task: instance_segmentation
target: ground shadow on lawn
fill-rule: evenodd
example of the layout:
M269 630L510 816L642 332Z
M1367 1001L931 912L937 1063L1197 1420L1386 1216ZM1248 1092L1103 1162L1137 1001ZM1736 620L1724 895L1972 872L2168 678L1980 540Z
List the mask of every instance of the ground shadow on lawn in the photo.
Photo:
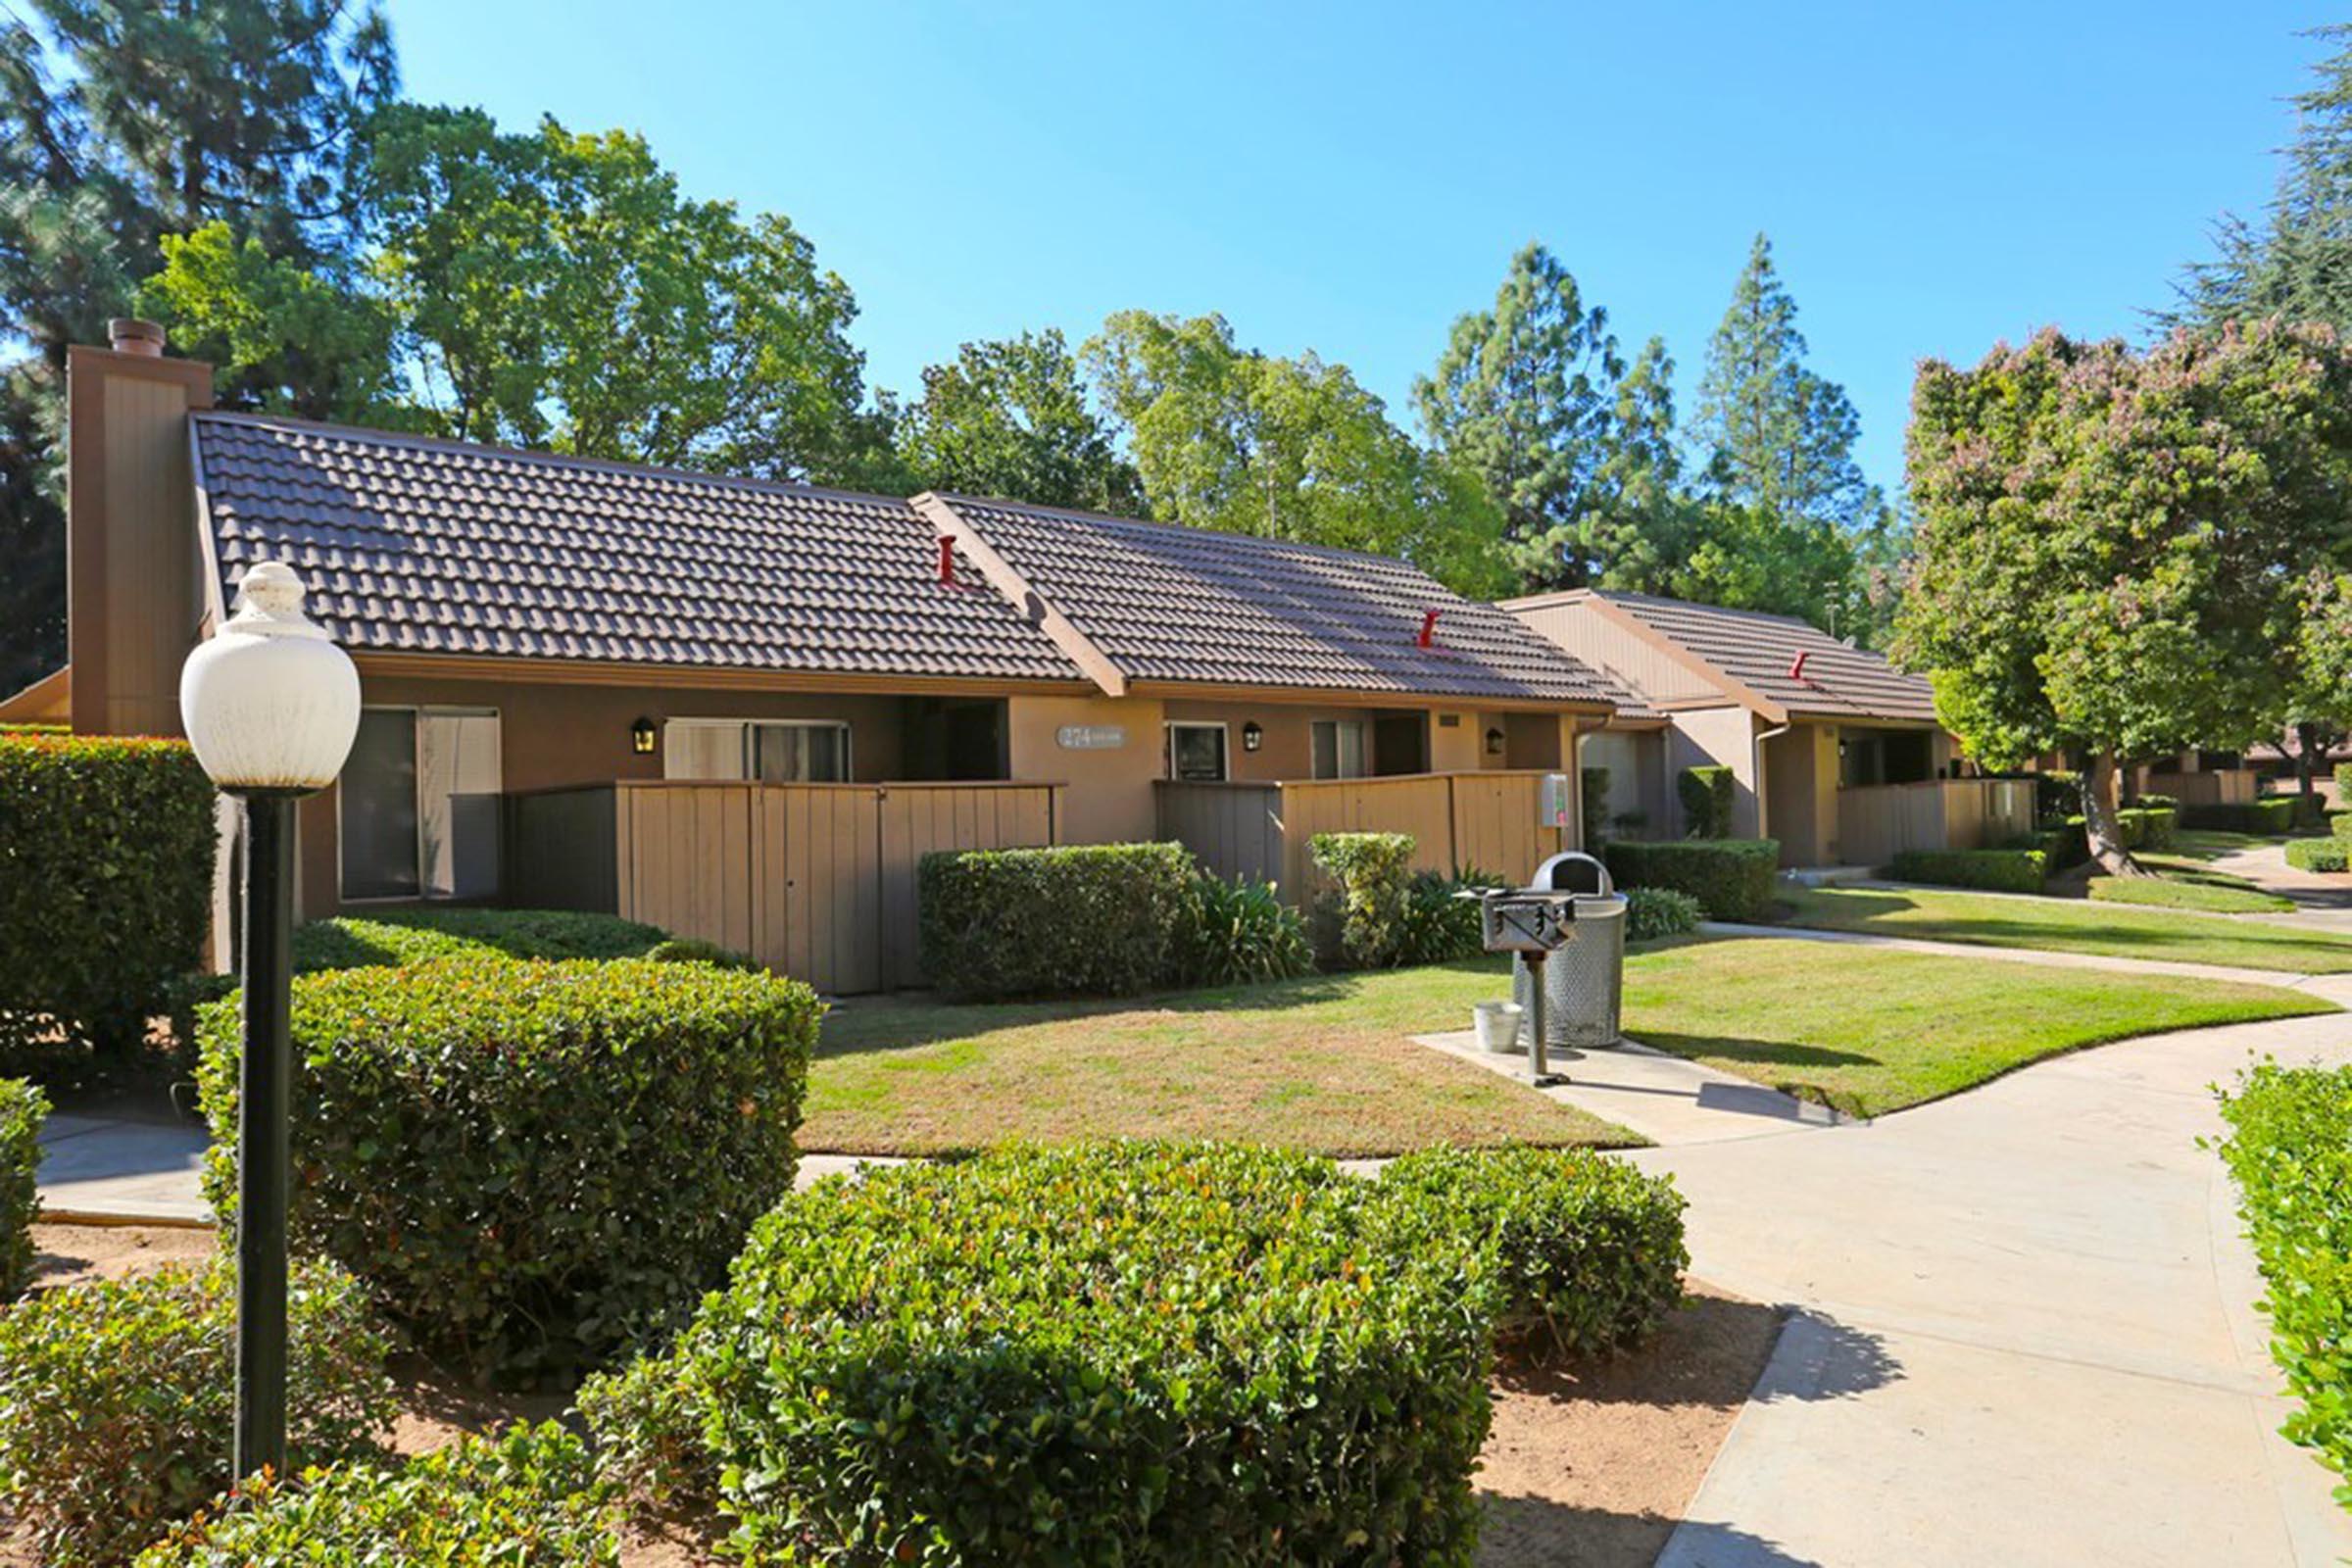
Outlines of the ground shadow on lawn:
M1682 1034L1642 1028L1638 1036L1642 1043L1664 1053L1693 1060L1709 1057L1751 1064L1790 1067L1869 1067L1883 1065L1882 1059L1869 1054L1791 1041Z
M2219 934L2202 922L2186 930L2167 928L2192 919L2236 925L2229 916L2146 909L2140 920L2083 920L2072 917L2076 911L2135 907L2088 901L2066 902L2063 922L1978 912L1924 915L1909 921L1901 916L1922 906L1903 893L1839 888L1834 905L1776 905L1773 912L1780 923L1794 926L1997 947L2066 949L2070 943L2101 943L2132 949L2125 956L2167 961L2228 963L2208 951ZM2247 923L2243 938L2279 956L2310 959L2311 968L2279 972L2327 972L2352 966L2352 946L2339 934L2301 933L2279 925Z
M835 1056L909 1049L952 1040L969 1040L991 1033L1081 1018L1157 1012L1189 1014L1283 1010L1345 1001L1372 971L1352 971L1243 986L1145 993L1122 998L1073 998L959 1003L931 992L906 992L835 1003L820 1030L818 1056ZM1426 966L1427 971L1480 974L1508 983L1497 960L1473 959Z

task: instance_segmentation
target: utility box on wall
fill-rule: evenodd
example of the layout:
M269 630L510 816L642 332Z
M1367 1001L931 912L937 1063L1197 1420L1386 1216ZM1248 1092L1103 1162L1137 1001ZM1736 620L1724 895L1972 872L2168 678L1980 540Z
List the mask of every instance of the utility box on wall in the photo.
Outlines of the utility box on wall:
M1538 793L1539 822L1543 826L1567 830L1575 824L1577 819L1576 804L1570 774L1554 772L1544 775Z

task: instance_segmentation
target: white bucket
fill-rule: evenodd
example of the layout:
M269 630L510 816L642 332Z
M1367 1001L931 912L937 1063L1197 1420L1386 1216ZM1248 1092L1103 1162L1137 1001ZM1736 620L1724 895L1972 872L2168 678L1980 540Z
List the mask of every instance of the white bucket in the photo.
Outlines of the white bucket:
M1473 1004L1474 1028L1480 1049L1494 1054L1509 1054L1519 1050L1524 1010L1519 1004L1508 1002L1490 1002Z

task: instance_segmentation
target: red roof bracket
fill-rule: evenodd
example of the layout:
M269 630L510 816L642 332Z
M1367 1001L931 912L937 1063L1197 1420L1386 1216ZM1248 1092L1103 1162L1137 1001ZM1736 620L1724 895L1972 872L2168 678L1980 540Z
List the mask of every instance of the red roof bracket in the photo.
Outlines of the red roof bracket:
M949 535L943 534L937 537L937 570L939 583L945 587L958 587L956 569L956 541Z
M1799 650L1794 656L1788 671L1788 679L1799 681L1804 680L1804 669L1809 650Z
M1422 649L1431 649L1434 645L1434 633L1442 612L1434 609L1425 612L1424 617L1416 639L1416 646Z

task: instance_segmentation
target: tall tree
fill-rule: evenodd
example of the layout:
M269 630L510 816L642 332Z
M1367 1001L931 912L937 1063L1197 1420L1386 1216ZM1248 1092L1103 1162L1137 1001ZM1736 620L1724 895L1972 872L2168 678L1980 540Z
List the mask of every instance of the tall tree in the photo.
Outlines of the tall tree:
M2178 287L2176 307L2158 318L2167 324L2208 328L2224 322L2278 316L2297 321L2326 321L2341 331L2352 331L2352 24L2314 28L2308 35L2340 47L2314 68L2317 84L2294 98L2298 124L2268 210L2258 221L2228 214L2216 224L2214 258L2192 266Z
M2208 337L2180 334L2139 356L2119 341L2080 343L2047 329L2021 348L1998 347L1972 370L1927 361L1915 387L1908 464L1917 518L1918 574L1900 613L1898 651L1932 675L1939 715L1980 760L2001 767L2058 749L2090 754L2084 806L2092 856L2111 874L2136 872L2113 819L2119 765L2199 744L2242 744L2277 731L2283 716L2275 654L2297 635L2310 610L2309 576L2352 560L2341 499L2352 473L2352 360L2328 329L2260 322Z
M963 344L955 362L925 368L923 394L898 419L897 446L913 487L1130 514L1142 509L1142 479L1117 450L1113 433L1092 405L1077 360L1058 328L1008 339Z
M422 426L456 437L662 465L857 484L887 448L887 437L862 408L862 358L846 337L857 307L846 283L817 266L810 243L777 214L742 218L732 203L687 199L642 139L626 133L575 134L550 119L530 133L502 133L482 112L400 105L376 117L355 176L367 220L362 257L351 267L302 268L212 224L170 246L168 267L143 295L196 353L215 354L259 405Z
M1389 420L1381 401L1358 384L1347 368L1312 354L1286 360L1240 348L1222 317L1191 318L1127 311L1111 317L1084 353L1105 401L1128 428L1130 447L1153 514L1192 525L1405 556L1463 594L1485 597L1506 590L1511 577L1497 548L1503 521L1472 473L1417 446Z
M1431 376L1417 378L1412 393L1421 420L1439 449L1479 478L1505 517L1506 539L1523 580L1537 589L1589 581L1596 572L1584 529L1609 458L1616 386L1625 369L1602 308L1588 306L1571 272L1542 245L1530 244L1514 255L1492 307L1458 317Z
M349 213L339 194L361 123L397 89L394 54L379 6L368 0L178 0L170 6L94 0L32 0L0 15L0 337L24 345L24 359L0 371L0 552L11 564L11 611L24 582L26 613L0 616L0 689L12 689L63 662L62 367L69 343L103 341L107 318L127 313L139 283L163 265L160 237L218 220L274 253L314 264L347 249Z
M1708 455L1708 476L1722 498L1792 523L1799 518L1853 529L1871 526L1884 507L1884 497L1865 479L1851 453L1859 432L1859 417L1842 388L1813 372L1804 363L1807 346L1796 325L1797 307L1777 274L1768 238L1758 233L1730 304L1710 342L1691 433Z

